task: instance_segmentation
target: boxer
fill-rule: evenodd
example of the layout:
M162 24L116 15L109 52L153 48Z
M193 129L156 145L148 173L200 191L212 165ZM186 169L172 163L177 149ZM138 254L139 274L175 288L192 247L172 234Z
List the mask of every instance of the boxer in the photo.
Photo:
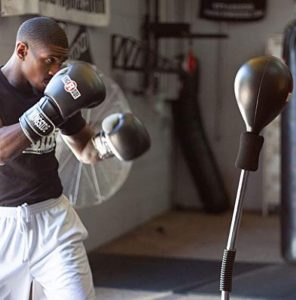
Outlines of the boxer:
M55 156L55 140L57 131L60 131L64 139L78 159L85 163L97 163L112 156L125 160L131 160L141 155L149 148L150 142L149 135L141 122L132 114L114 114L103 120L101 132L94 132L82 117L81 109L85 108L90 109L101 104L105 100L106 92L104 83L89 64L81 62L74 63L60 69L68 54L68 41L65 32L53 19L45 17L34 17L23 22L18 29L14 51L6 63L1 67L0 74L0 243L0 299L29 299L30 287L33 279L39 283L48 300L94 300L95 296L91 273L83 242L87 235L87 231L75 211L63 193L63 188L58 173L58 162Z

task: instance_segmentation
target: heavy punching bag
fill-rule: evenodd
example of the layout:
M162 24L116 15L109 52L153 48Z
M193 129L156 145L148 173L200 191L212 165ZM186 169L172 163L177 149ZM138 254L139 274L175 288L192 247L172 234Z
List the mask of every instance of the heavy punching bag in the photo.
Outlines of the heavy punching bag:
M241 173L233 213L226 249L224 251L221 270L220 285L221 295L223 300L229 299L229 294L232 284L232 271L236 252L235 247L235 242L239 227L242 212L244 192L245 192L247 181L249 171L256 171L258 168L260 153L264 140L260 133L263 128L276 118L286 104L292 91L292 76L286 64L278 58L271 56L262 56L251 59L241 66L236 75L234 86L236 100L247 130L241 134L239 151L236 161L236 167L241 169Z
M296 95L294 91L292 94L292 100L283 112L281 120L281 149L282 153L281 158L281 249L283 258L288 261L295 262L296 260L296 249L295 245L296 241L296 149ZM296 73L296 21L294 21L286 27L284 34L283 57L290 69L292 74L294 85L295 87Z
M218 213L226 211L229 207L229 200L222 176L209 142L203 123L198 101L198 86L199 80L198 75L199 71L197 65L197 59L190 50L182 69L179 73L179 78L181 85L178 100L172 102L172 109L174 120L174 129L179 142L180 146L194 183L200 196L204 210L208 213Z

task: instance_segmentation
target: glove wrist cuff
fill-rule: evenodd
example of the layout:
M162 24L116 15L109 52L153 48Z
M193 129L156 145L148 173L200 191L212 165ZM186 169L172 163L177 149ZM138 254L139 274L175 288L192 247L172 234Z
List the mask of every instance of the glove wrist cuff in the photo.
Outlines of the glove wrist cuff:
M20 125L24 133L27 137L32 143L36 142L43 137L46 136L50 135L55 129L55 125L54 124L47 116L42 110L37 103L36 105L35 105L23 114L19 119Z
M103 159L101 160L111 157L115 156L114 155L109 147L103 132L99 132L98 134L92 137L92 142L94 146L98 153L100 159Z

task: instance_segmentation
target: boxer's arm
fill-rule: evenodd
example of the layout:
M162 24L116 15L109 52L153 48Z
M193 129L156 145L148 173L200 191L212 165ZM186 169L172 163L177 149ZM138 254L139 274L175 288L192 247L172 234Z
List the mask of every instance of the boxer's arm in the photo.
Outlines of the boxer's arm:
M85 124L79 132L71 135L62 135L65 142L79 160L85 163L92 163L115 156L122 161L130 161L140 156L150 148L150 137L144 125L131 113L114 113L105 118L102 122L102 130L96 134L90 126Z
M19 123L14 124L9 126L3 126L3 122L0 118L0 165L4 165L7 161L17 156L26 148L30 145L30 142L25 135L22 130Z
M144 125L131 113L114 113L105 118L102 122L102 128L100 132L96 133L94 131L89 125L85 125L78 133L70 135L62 135L66 143L79 160L85 163L92 163L115 156L122 161L129 161L138 157L148 150L150 146L150 137Z
M98 153L94 146L92 142L92 138L95 134L92 128L87 124L85 124L85 126L78 132L74 134L70 135L66 135L62 134L62 137L65 142L71 150L76 157L76 158L82 162L87 164L91 164L95 163L100 160Z

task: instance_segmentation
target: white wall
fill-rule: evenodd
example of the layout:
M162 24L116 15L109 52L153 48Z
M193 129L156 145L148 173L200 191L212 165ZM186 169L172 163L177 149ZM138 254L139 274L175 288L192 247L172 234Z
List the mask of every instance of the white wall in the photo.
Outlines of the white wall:
M295 1L291 0L278 1L274 0L267 1L267 10L265 19L255 22L238 23L232 22L217 22L196 18L200 1L184 0L185 10L185 20L192 23L192 31L202 33L215 33L222 32L228 35L227 39L214 40L210 39L196 39L193 44L194 50L199 59L199 66L201 70L199 101L202 110L204 122L208 136L217 159L228 191L232 201L234 201L239 177L239 170L235 168L234 164L237 154L240 134L245 128L234 97L233 86L235 75L239 67L251 57L264 55L268 37L276 33L282 33L288 22L294 18ZM260 210L262 206L262 163L258 171L250 173L245 200L245 208L250 209ZM196 198L192 197L190 204L190 199L186 199L187 205L196 206ZM178 202L183 203L182 195L178 194ZM181 175L179 187L183 185L181 178L187 178ZM180 171L186 174L183 166ZM187 189L191 187L186 180ZM195 192L191 184L193 196ZM189 47L184 44L185 49Z
M120 34L128 37L139 38L140 28L143 18L144 2L135 0L122 2L119 0L115 1L111 1L111 20L110 24L107 28L89 29L88 31L91 36L92 44L92 53L94 61L99 68L108 75L119 80L128 100L132 110L145 124L151 136L152 146L148 153L136 160L133 164L131 172L122 189L114 196L106 202L98 206L78 210L78 212L89 232L89 238L86 242L86 246L89 251L131 230L138 225L143 223L155 216L169 209L171 205L169 197L169 158L168 154L170 150L170 125L166 117L161 114L156 108L152 99L135 96L130 92L133 89L139 89L139 79L138 74L129 72L125 73L112 70L110 66L111 60L110 38L113 33Z

